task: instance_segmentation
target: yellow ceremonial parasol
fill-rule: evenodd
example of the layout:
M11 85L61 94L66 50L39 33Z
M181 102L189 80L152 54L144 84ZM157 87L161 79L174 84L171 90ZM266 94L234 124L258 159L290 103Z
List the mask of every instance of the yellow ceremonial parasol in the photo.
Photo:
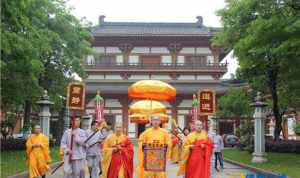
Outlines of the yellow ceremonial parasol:
M176 96L176 89L170 85L164 82L157 80L142 80L135 83L128 88L128 94L130 98L135 99L141 99L160 100L171 100L175 98Z
M158 101L167 100L171 100L175 98L176 96L176 89L170 85L164 82L157 80L142 80L135 83L128 88L128 94L130 98L135 99L146 99L148 100L142 102L146 106L146 110L142 109L142 113L140 109L135 110L131 105L130 109L130 113L133 113L146 114L147 119L151 117L150 116L156 113L165 113L166 109L164 105L158 102L152 100L160 100ZM161 118L162 122L168 121L168 119L167 115L165 116L161 115ZM136 120L139 118L135 116ZM141 121L144 122L144 120Z
M157 113L165 113L166 111L166 107L161 103L157 101L145 100L141 100L129 106L129 112L132 113L148 114Z

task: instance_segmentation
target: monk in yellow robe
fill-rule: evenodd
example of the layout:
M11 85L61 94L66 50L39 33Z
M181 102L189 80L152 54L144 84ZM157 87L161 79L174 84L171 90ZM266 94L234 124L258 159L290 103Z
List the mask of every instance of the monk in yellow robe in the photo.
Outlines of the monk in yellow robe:
M29 136L28 141L27 139L26 143L27 163L29 167L29 178L33 178L41 176L44 178L47 171L50 170L49 164L51 160L49 153L49 142L48 137L41 133L41 129L39 125L35 125L33 129L33 134Z
M185 139L183 145L183 153L182 160L180 163L179 169L178 171L178 175L184 175L185 178L210 178L210 163L213 147L213 143L204 129L201 121L197 120L195 123L195 131L189 134Z
M176 131L172 133L172 138L171 136L172 140L171 153L171 159L172 163L176 164L178 163L180 159L181 145L182 145L181 142L181 138L180 138L178 133Z
M146 158L145 153L147 149L152 148L160 150L161 152L165 152L165 163L170 158L171 140L170 136L167 130L162 128L160 128L161 120L160 122L160 117L155 115L151 117L151 121L152 127L147 129L141 134L139 138L138 153L138 161L137 174L138 178L166 178L166 171L162 169L154 171L145 169L145 162L152 162L150 161L144 161ZM150 164L155 164L154 162Z
M102 155L101 168L102 166L102 173L101 177L104 178L133 178L133 147L132 143L128 137L122 133L123 128L121 123L117 123L115 127L115 133L110 134L105 140L103 144Z

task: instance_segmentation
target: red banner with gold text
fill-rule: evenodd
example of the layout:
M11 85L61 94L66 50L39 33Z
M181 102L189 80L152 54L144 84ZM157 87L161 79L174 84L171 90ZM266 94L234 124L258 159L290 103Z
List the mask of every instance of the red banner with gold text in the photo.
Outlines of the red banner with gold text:
M85 100L85 85L82 83L71 83L68 85L67 102L67 107L72 110L84 110Z

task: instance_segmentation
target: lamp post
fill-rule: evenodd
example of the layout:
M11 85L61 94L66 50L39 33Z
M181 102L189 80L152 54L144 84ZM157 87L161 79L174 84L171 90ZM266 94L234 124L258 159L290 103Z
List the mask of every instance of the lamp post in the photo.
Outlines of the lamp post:
M70 116L68 107L66 107L66 99L67 101L66 97L62 96L59 95L59 96L63 101L63 119L64 123L63 128L64 131L68 129L69 129L70 125Z
M40 100L36 102L40 107L40 111L39 115L41 128L42 129L42 133L48 136L49 138L50 132L50 115L51 117L50 109L50 105L53 105L53 102L49 101L49 98L47 90L44 90L44 93Z
M262 100L261 92L257 92L257 96L255 98L255 102L250 105L253 107L255 107L255 111L253 116L255 121L255 128L254 134L255 132L254 147L254 151L252 161L254 163L262 163L267 161L266 157L265 148L265 115L263 110L266 105Z

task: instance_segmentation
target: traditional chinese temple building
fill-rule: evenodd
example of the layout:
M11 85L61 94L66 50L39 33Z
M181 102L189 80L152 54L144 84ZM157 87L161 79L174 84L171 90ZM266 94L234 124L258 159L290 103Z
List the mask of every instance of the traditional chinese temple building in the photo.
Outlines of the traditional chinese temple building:
M143 130L145 126L131 123L128 117L128 107L133 102L127 95L127 88L136 81L148 79L160 80L168 83L177 89L177 99L169 102L163 102L167 107L167 112L171 117L176 119L180 127L184 127L188 125L193 94L200 90L207 89L214 90L218 96L224 94L228 86L222 84L220 79L227 71L227 64L221 61L226 55L221 47L211 45L211 39L221 30L220 28L208 27L204 25L202 17L198 16L195 22L191 23L153 23L131 22L109 22L105 21L105 16L100 16L98 25L92 29L93 39L92 43L94 54L87 57L86 61L85 70L88 75L84 80L87 87L86 91L87 95L87 113L92 115L94 108L93 98L95 97L97 90L101 90L101 95L105 100L105 118L113 123L118 122L122 122L126 132L131 137L135 137ZM171 121L166 127L171 128Z

